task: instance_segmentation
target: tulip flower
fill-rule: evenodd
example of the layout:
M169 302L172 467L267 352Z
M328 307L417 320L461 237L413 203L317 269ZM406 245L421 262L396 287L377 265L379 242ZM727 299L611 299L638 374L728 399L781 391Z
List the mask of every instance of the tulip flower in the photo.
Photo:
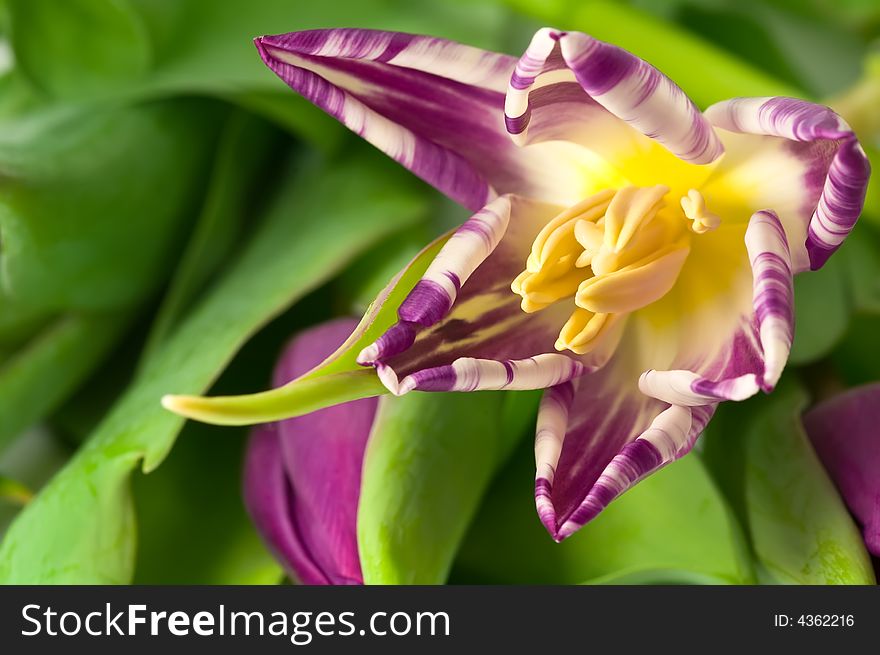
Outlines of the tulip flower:
M857 388L831 398L819 404L804 415L805 428L820 458L839 489L844 500L862 527L867 549L875 556L880 558L880 434L877 427L880 423L880 383Z
M356 522L363 457L377 405L377 398L365 398L282 421L258 426L251 435L246 457L244 479L245 504L258 530L268 546L294 579L306 584L359 584L363 582L357 545ZM302 332L289 343L275 370L275 384L280 386L310 369L334 351L357 326L357 320L337 319Z
M474 214L453 232L397 310L397 322L359 353L358 363L373 367L389 392L546 389L537 420L535 496L539 517L555 540L569 536L640 479L690 451L718 403L772 390L786 363L793 337L793 274L820 268L853 229L863 203L869 172L868 160L849 126L829 108L790 98L737 98L715 104L702 113L674 82L637 56L586 35L545 28L538 31L520 59L430 37L352 29L331 29L261 37L255 42L265 63L293 89ZM166 398L166 406L186 414L187 399ZM363 335L371 323L369 313L358 330Z

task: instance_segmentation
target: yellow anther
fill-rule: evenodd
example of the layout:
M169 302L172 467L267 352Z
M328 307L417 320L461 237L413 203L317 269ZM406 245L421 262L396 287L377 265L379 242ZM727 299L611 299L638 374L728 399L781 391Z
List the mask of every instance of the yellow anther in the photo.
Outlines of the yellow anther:
M588 198L565 210L544 226L535 239L533 243L530 258L537 262L541 260L541 254L547 241L553 232L573 218L581 218L585 220L595 220L604 215L609 203L614 195L614 190L604 190Z
M599 219L605 212L615 192L606 190L592 196L562 212L548 223L540 232L533 243L526 265L526 270L515 279L511 285L512 290L523 297L522 309L529 313L540 310L556 301L574 295L585 273L577 271L576 265L582 249L576 238L575 231L577 223L588 223Z
M577 354L586 354L595 348L599 341L599 337L605 333L612 323L613 317L608 314L594 313L577 307L563 327L555 344L555 348L560 351L569 350Z
M610 203L605 215L604 245L609 250L618 252L626 246L637 231L652 220L663 205L662 200L664 195L669 192L669 187L658 185L653 187L626 187L618 191Z
M646 258L612 272L587 279L579 287L575 298L576 306L595 312L606 313L618 313L634 311L654 302L669 292L677 279L689 252L689 247L685 239L678 242L665 246Z
M538 263L542 266L549 263L551 264L566 256L578 250L578 245L575 235L575 227L577 222L582 219L573 218L558 226L548 237L545 242L539 258Z
M544 226L534 241L523 272L511 283L511 289L522 297L521 306L526 313L536 312L564 299L573 297L573 312L561 330L555 345L557 349L582 354L592 351L617 317L644 307L668 293L676 281L689 253L689 237L679 213L664 209L664 196L669 193L669 187L659 185L651 187L625 187L617 191L607 191L594 195L561 213ZM686 199L698 214L694 226L712 225L712 214L706 211L701 196L692 197Z
M576 267L583 268L590 265L593 258L600 249L602 245L604 230L604 225L600 225L594 222L590 222L585 220L579 220L575 226L574 234L577 241L583 249L583 253L576 260Z
M521 305L523 310L529 313L540 310L561 299L574 295L583 279L583 273L572 266L566 274L549 279L532 274L527 271L521 274L516 278L511 286L512 290L522 296L523 300Z
M707 210L705 200L701 193L698 190L692 189L679 200L686 217L692 221L691 228L696 234L702 234L715 229L720 225L721 221L719 216Z

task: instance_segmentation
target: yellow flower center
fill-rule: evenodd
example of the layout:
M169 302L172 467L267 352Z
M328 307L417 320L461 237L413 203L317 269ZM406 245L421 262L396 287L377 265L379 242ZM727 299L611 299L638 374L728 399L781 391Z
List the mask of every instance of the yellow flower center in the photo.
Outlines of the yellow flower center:
M659 185L647 187L626 186L617 190L602 191L565 210L546 224L534 241L524 271L512 282L511 289L522 297L522 309L528 313L539 311L560 300L574 296L575 309L562 329L555 345L558 350L568 349L577 354L584 354L596 347L599 337L612 325L614 316L634 311L657 301L672 289L690 251L691 233L702 234L718 227L720 218L708 210L701 192L692 189L676 203L668 203L669 187Z

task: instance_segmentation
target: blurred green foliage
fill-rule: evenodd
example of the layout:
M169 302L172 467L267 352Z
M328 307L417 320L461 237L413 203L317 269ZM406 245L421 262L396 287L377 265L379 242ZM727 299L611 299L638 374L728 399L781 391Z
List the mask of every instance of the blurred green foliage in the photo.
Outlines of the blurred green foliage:
M164 410L157 401L167 391L203 393L249 336L293 302L341 269L347 260L388 233L417 219L426 206L417 195L405 193L416 184L377 153L368 152L365 159L349 155L344 162L292 159L281 182L280 191L261 226L219 280L142 369L126 393L71 462L28 507L11 528L0 547L0 578L7 580L31 580L47 583L86 581L125 582L131 579L135 544L134 519L128 487L128 476L142 461L145 472L154 469L168 453L184 420ZM54 534L78 535L77 541L55 539ZM337 193L343 179L350 194ZM56 564L50 568L44 566L47 559Z
M79 110L63 108L31 113L19 120L4 123L0 145L0 230L3 236L2 271L4 288L13 301L47 312L109 310L137 303L163 283L187 221L203 191L205 174L225 109L207 101L178 100L120 108Z
M511 447L522 434L520 429L509 429L499 418L503 412L504 393L491 392L478 394L444 394L436 399L430 394L414 394L382 402L374 423L365 457L358 514L358 540L362 571L366 584L442 584L446 579L464 533L474 516L490 480L508 457Z
M187 425L157 404L162 393L203 393L228 369L215 391L239 393L265 383L286 331L359 310L418 249L465 216L289 90L259 60L251 40L258 35L329 26L359 26L434 34L517 55L541 24L589 32L646 58L679 83L701 107L737 95L793 95L850 104L847 96L880 33L880 5L870 0L635 0L628 2L585 0L344 0L320 4L301 0L4 0L0 7L0 282L0 530L17 513L0 546L0 579L4 582L131 582L274 583L281 574L247 521L238 493L243 430ZM880 194L875 177L861 226L824 270L797 280L797 336L787 384L770 398L722 406L705 439L705 450L670 466L615 502L596 522L562 545L552 544L534 514L530 446L536 395L416 396L386 409L367 459L359 531L365 576L369 582L443 582L451 567L454 582L665 583L862 583L874 580L856 529L802 434L796 415L811 399L880 377L880 359L873 345L880 321ZM357 345L316 377L311 394L346 394ZM412 285L434 250L418 258L394 290L394 301ZM861 134L877 170L880 133ZM395 303L388 302L374 330L391 323ZM868 116L853 116L854 126L874 130Z
M534 500L534 462L530 425L528 434L512 463L493 485L466 538L453 571L452 582L542 584L747 584L756 582L743 535L726 502L698 456L689 456L649 477L614 502L586 528L560 544L554 543L536 518Z
M767 397L759 397L748 403L728 405L706 430L704 458L720 483L747 532L761 581L765 583L800 584L874 584L875 577L861 534L813 450L800 422L800 414L808 405L808 395L794 380L788 380Z

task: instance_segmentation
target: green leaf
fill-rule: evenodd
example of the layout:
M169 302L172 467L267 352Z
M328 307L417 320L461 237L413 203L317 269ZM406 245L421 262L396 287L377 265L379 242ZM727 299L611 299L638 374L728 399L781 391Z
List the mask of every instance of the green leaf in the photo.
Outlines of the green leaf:
M880 334L880 314L855 316L844 338L832 354L830 358L838 378L830 380L832 387L831 391L835 393L841 391L845 388L875 382L880 378L880 350L876 346L877 335ZM826 378L832 377L826 374Z
M131 3L121 0L8 0L7 7L17 64L45 91L53 95L78 98L87 97L97 90L136 79L149 69L152 57L150 38L145 25Z
M393 279L372 304L354 332L339 349L313 370L281 387L253 394L211 397L178 395L163 397L162 402L167 409L188 418L218 425L246 425L290 418L343 402L385 394L387 390L380 381L372 368L364 368L355 360L362 349L372 343L397 321L397 308L423 274L449 236L448 234L437 239L422 250L399 275Z
M848 288L852 298L853 309L857 313L861 312L880 315L880 236L873 224L861 224L849 235L840 252L846 268Z
M337 0L333 2L292 2L288 0L250 0L246 2L217 2L213 0L40 0L14 0L14 15L11 27L11 44L27 75L38 85L60 98L138 99L181 94L208 94L238 101L275 119L308 139L314 138L325 144L334 139L327 130L343 131L329 120L314 122L318 110L292 92L262 63L252 43L256 36L300 30L344 26L433 34L496 50L508 18L494 0L434 2L427 0Z
M873 175L869 180L865 201L863 216L859 219L872 224L876 227L880 226L880 182L877 175ZM861 142L867 154L872 167L872 171L877 171L880 167L880 149L871 143ZM874 142L880 145L880 131L874 137Z
M4 120L25 115L28 112L36 110L45 103L45 99L39 96L39 92L34 89L32 83L22 72L20 68L13 68L0 73L0 120Z
M27 431L0 453L0 477L10 480L17 486L23 486L27 491L27 502L31 501L35 493L69 460L70 450L46 429L41 426ZM0 539L16 515L21 511L23 504L16 502L5 502L0 498ZM15 492L16 496L23 498L21 493Z
M744 403L727 403L720 410L707 431L705 453L707 461L745 525L760 577L768 583L803 584L874 584L874 573L860 533L804 433L799 417L807 403L806 393L789 378L769 396L756 398Z
M758 22L763 25L787 62L794 69L801 86L816 96L823 97L853 84L858 77L861 61L865 52L866 44L857 34L823 17L802 16L792 11L757 0L751 0L744 9L751 12ZM742 38L740 42L740 52L748 47ZM755 62L760 65L759 59Z
M840 248L821 270L801 274L795 278L795 337L790 359L791 363L797 365L809 364L829 355L843 339L855 313L880 313L880 240L875 227L868 223L859 223Z
M450 2L439 4L420 0L405 2L397 0L339 0L333 3L298 3L294 12L289 0L250 0L245 8L236 2L218 3L211 0L190 0L179 10L166 0L168 10L178 12L177 27L186 31L186 37L169 41L153 83L188 89L200 88L209 91L238 91L244 88L255 89L277 88L278 80L262 64L252 44L253 38L260 35L344 25L348 27L364 27L420 33L430 33L457 39L482 47L491 47L500 32L503 16L492 2ZM478 9L481 20L474 20L473 15Z
M0 237L3 243L2 280L12 299L22 305L43 310L72 310L95 311L134 305L166 279L170 253L201 186L203 168L209 156L221 113L213 102L180 100L120 108L63 109L37 112L4 124L0 133Z
M124 314L100 314L96 315L70 315L60 317L42 330L23 348L19 350L0 366L0 451L23 430L49 414L77 387L112 348L129 324L131 316Z
M151 353L165 338L212 275L228 257L242 231L248 203L252 201L257 183L264 179L268 169L267 159L281 135L266 123L245 112L233 112L226 122L213 166L207 193L200 214L182 257L177 265L173 279L151 328L150 335L142 359L149 360Z
M0 341L5 347L14 348L19 346L26 342L46 324L52 316L49 312L14 300L6 293L0 291Z
M505 395L496 393L412 394L399 398L386 398L380 405L366 451L358 512L358 543L365 584L440 584L445 582L453 558L494 472L506 459L521 430L503 430L499 419Z
M338 121L291 91L287 86L270 90L250 91L222 94L223 99L269 120L327 154L335 153L346 140L347 132Z
M782 3L765 0L684 0L677 3L676 19L688 29L754 66L817 96L826 95L852 83L857 76L865 44L853 31L835 23L824 16L806 15L799 10L804 3L799 3L793 7L783 7Z
M0 502L10 503L16 505L24 505L28 503L33 496L33 492L24 485L17 481L0 475Z
M168 392L200 393L207 388L251 334L306 293L327 280L357 254L395 230L403 228L421 217L426 205L407 175L380 155L367 149L349 153L342 162L302 161L285 176L283 187L261 228L220 281L204 297L161 346L84 447L17 518L0 547L0 581L40 583L130 582L133 568L134 517L129 492L129 476L139 462L147 473L157 467L171 448L184 420L160 408L159 397Z
M284 577L281 568L262 543L245 511L241 497L241 461L246 431L189 424L183 430L174 449L160 468L149 475L134 475L133 492L137 511L139 539L134 584L276 584Z
M845 251L841 249L820 270L808 272L795 277L795 329L794 342L789 360L791 364L800 365L815 361L828 354L840 340L846 331L852 311Z
M862 76L858 81L841 92L834 98L829 101L829 105L847 121L857 135L876 171L878 159L877 147L880 146L880 118L876 109L880 99L880 51L875 50L868 53L861 65ZM869 183L868 194L865 205L865 212L873 215L875 219L880 219L880 208L878 208L878 191L875 179L873 184Z
M752 583L753 578L743 537L735 520L697 455L691 454L645 479L608 506L597 518L561 544L554 543L537 517L534 504L534 459L530 439L491 489L472 526L454 567L453 581L465 583L524 584L630 583Z

